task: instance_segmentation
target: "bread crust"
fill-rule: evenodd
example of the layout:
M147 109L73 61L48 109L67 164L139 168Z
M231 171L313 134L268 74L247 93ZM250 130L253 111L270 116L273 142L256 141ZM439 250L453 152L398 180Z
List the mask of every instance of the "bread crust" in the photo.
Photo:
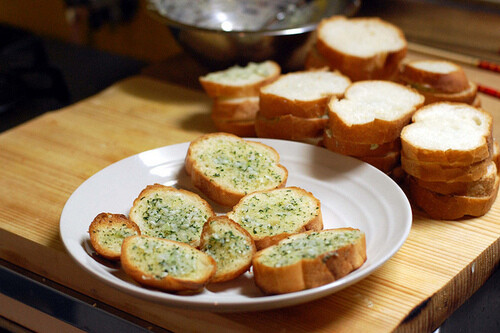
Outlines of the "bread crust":
M356 81L374 79L391 80L396 77L399 70L399 63L405 58L407 51L407 42L403 32L400 28L378 18L352 18L348 19L343 16L334 16L323 20L317 26L317 39L316 46L318 53L324 57L328 63L330 68L335 69L348 76L351 80ZM346 53L336 49L327 42L325 37L328 32L325 26L337 20L351 20L351 22L356 22L371 21L391 28L397 33L404 46L396 50L379 51L370 56L362 57Z
M142 236L134 236L126 238L122 246L121 262L123 270L133 279L140 284L146 286L168 291L197 291L204 287L210 280L215 273L216 267L215 260L210 256L194 248L187 244L170 240L140 235ZM203 267L203 270L197 270L197 275L191 278L184 278L167 275L162 278L155 277L154 275L141 269L134 261L130 254L131 249L135 241L139 237L148 238L159 242L163 242L196 251L200 263Z
M206 93L211 97L239 97L258 96L260 88L276 80L281 75L281 67L275 62L271 60L264 61L270 66L271 70L268 76L255 82L237 85L231 85L225 84L211 80L205 76L199 78L199 81Z
M229 270L220 262L215 258L217 265L216 271L210 282L211 283L225 282L226 281L233 280L250 269L253 256L256 252L256 247L252 237L246 230L237 223L225 216L217 216L209 219L203 228L199 249L204 252L208 252L206 248L210 242L210 237L213 233L213 223L219 223L224 224L230 228L233 233L243 238L246 244L248 244L250 248L246 252L238 254L238 262ZM226 249L226 253L230 251Z
M332 135L332 131L327 128L324 133L324 137L323 142L325 147L330 150L342 154L357 157L381 157L391 152L400 151L401 147L401 143L399 138L392 141L380 144L364 143L360 143L352 141L348 141L342 140Z
M211 115L212 119L216 119L222 121L233 121L254 120L259 109L259 96L251 96L253 97L241 98L216 98L213 100L212 111Z
M313 196L313 194L301 188L292 186L290 187L286 187L283 189L291 190L299 193L304 196L306 196L311 199L314 203L315 210L317 214L312 216L309 220L305 221L295 229L285 232L273 235L264 235L257 233L250 233L255 243L257 250L260 250L275 244L291 235L311 230L312 231L318 231L323 229L323 222L321 210L321 204L319 200ZM273 190L258 191L244 197L233 207L232 211L228 213L228 217L239 223L238 219L236 217L242 206L244 206L249 197L249 196L261 193L269 193L278 189L271 189Z
M257 252L252 261L255 283L265 294L280 294L298 291L317 287L332 282L341 278L360 267L366 260L366 243L364 234L363 233L357 242L340 248L333 253L329 251L311 259L303 259L293 264L279 267L272 267L261 263L260 258L267 249ZM341 228L339 229L326 229L321 232L328 232L335 230L340 232L345 231L352 231L352 228ZM308 234L313 231L309 231L301 234Z
M391 172L394 168L400 164L400 151L393 151L381 156L361 156L357 158L371 165L385 173Z
M464 103L475 106L480 106L480 100L477 94L477 84L469 80L469 88L463 91L456 93L445 93L422 90L418 90L425 98L425 105L426 105L438 102L447 102Z
M288 114L272 118L266 118L259 110L255 122L255 130L258 137L265 138L271 138L291 140L296 140L298 141L306 139L315 138L322 136L325 127L328 122L328 118L324 117L316 118L302 118Z
M447 93L445 94L459 93L469 89L470 85L466 75L461 66L451 62L442 60L414 60L402 65L399 76L399 80L414 87L418 90L420 86L423 91L428 90L438 93ZM416 67L423 62L437 65L442 64L454 68L452 71L445 73L441 73Z
M428 182L465 182L476 181L486 174L490 159L487 159L473 164L461 166L452 166L448 164L444 164L429 162L423 162L406 157L405 154L401 154L401 163L402 167L407 174Z
M219 133L212 133L201 136L191 142L185 160L185 169L187 173L191 178L192 183L196 187L209 198L222 205L231 207L238 203L241 198L247 194L243 191L236 191L225 187L219 184L199 170L198 162L194 156L193 149L199 143L205 140L209 140L214 137L221 137L226 136L233 139L244 140L239 137L229 133ZM283 165L279 164L279 154L275 149L259 142L244 141L251 145L263 147L273 156L277 168L281 170L282 174L281 182L273 187L277 188L285 186L288 176L288 171Z
M499 183L499 178L497 174L492 191L488 194L483 196L453 195L446 195L440 194L420 186L413 178L410 178L409 185L409 190L411 201L425 212L431 219L446 220L455 220L467 216L472 216L477 217L485 215L489 210L495 201L498 193Z
M140 235L141 233L137 224L131 221L123 214L101 213L94 218L89 227L89 233L91 245L98 254L106 259L116 261L120 260L121 250L121 244L119 244L118 250L115 250L113 244L101 241L100 233L105 232L111 228L124 229L127 233ZM122 241L126 237L123 237Z
M257 135L255 127L255 120L234 120L220 119L216 117L212 116L212 119L217 130L221 132L231 133L240 137L256 137Z
M259 111L261 115L267 118L273 118L285 115L291 115L303 118L319 118L325 115L326 111L326 105L332 96L338 97L342 97L344 93L343 89L337 93L332 92L326 93L319 97L314 99L291 99L285 96L276 94L266 90L266 88L260 89L259 100ZM333 74L342 78L345 82L347 87L351 82L349 78L337 72L338 73L329 72L324 69L316 70L297 72L282 75L276 82L280 80L287 79L287 77L299 75L306 75L307 73L324 72Z
M418 186L437 193L447 195L457 195L472 196L476 197L489 195L492 191L494 187L498 171L495 162L491 161L488 166L486 174L476 181L464 182L432 182L424 181L420 179L412 177Z

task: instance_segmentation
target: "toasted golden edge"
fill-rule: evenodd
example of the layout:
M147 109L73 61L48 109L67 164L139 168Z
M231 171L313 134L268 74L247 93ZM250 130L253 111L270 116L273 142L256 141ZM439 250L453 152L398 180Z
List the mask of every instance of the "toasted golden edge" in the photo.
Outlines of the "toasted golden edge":
M291 115L291 114L284 115L272 118L266 118L259 110L255 122L255 130L258 137L265 138L270 138L292 140L297 140L297 141L306 139L315 138L322 136L325 127L328 122L328 118L324 117L316 118L303 118Z
M222 120L229 121L244 121L255 120L256 115L259 108L259 97L252 97L248 98L238 99L233 99L215 98L213 102L211 115L212 119Z
M264 61L270 63L273 71L269 76L260 80L256 82L242 85L228 85L217 82L210 80L203 76L199 78L199 81L206 93L211 97L241 97L258 96L261 87L270 83L276 80L281 74L281 68L278 63L271 60Z
M383 156L391 152L400 151L401 147L401 143L399 137L392 141L380 144L364 143L360 143L352 141L348 141L342 140L336 137L331 130L327 127L324 132L323 145L330 150L342 154L357 157L371 157L369 156L378 157Z
M406 63L401 66L401 70L398 79L404 83L414 87L418 90L422 90L431 91L435 93L443 93L447 94L454 93L459 93L467 90L470 88L469 81L462 67L450 61L436 60L424 60L428 62L446 63L456 68L454 71L447 73L441 73L429 71L414 67L415 64L420 62L423 60L414 60Z
M467 216L472 216L477 217L485 215L489 210L495 201L498 193L499 185L499 177L497 174L491 193L483 196L446 195L440 194L422 187L412 178L409 179L409 194L411 202L426 213L430 218L440 220L455 220Z
M192 183L196 187L210 199L224 206L231 207L238 203L241 198L246 194L243 192L239 192L226 189L215 182L196 169L196 160L192 155L192 147L202 140L206 140L213 136L230 136L242 140L241 138L233 134L220 132L203 135L192 141L188 149L185 161L185 169L187 173L191 178ZM283 171L283 178L281 183L276 185L275 188L285 187L288 177L288 170L283 165L279 164L279 154L274 148L259 142L245 141L250 144L263 146L275 156L275 165Z
M261 115L267 118L275 118L280 116L289 115L304 118L319 118L325 115L326 109L326 105L332 96L339 98L343 97L344 93L334 94L335 93L328 94L312 100L304 100L290 99L286 97L267 92L265 89L261 89L259 96L259 111ZM306 73L310 72L327 71L323 68L306 71L298 72L282 75L281 77L298 73ZM348 77L337 72L336 74L345 78L346 81L350 83L351 81Z
M180 189L156 183L152 185L147 185L140 193L136 199L134 199L132 206L129 213L129 219L136 224L141 228L142 224L142 221L138 221L136 217L135 211L142 198L155 193L160 192L175 192L180 193L185 196L188 196L193 198L197 201L203 206L210 217L216 215L212 207L207 201L197 194L188 190ZM196 239L189 245L196 246L199 244L199 239ZM144 233L144 230L141 231Z
M481 104L479 97L477 93L477 84L469 80L469 87L468 89L458 93L444 93L429 91L422 89L418 90L425 98L425 105L426 105L438 102L448 102L463 103L479 107Z
M226 282L235 279L247 271L248 271L251 266L253 256L257 251L254 240L246 230L237 223L225 216L217 216L209 219L203 228L199 249L203 252L206 243L208 240L212 232L211 223L213 222L226 224L228 225L239 234L243 236L250 244L251 249L249 251L249 255L247 260L243 259L239 265L234 269L230 271L221 271L220 265L217 261L217 268L215 274L211 279L210 283Z
M262 292L266 294L281 294L313 288L332 282L341 278L360 267L366 260L366 242L364 232L358 242L341 248L334 252L337 254L333 256L331 252L327 252L313 259L304 259L292 265L277 267L270 267L261 263L259 260L261 255L269 248L257 252L252 261L254 277L255 283ZM354 228L340 228L338 229L326 229L320 232L328 232L332 230L341 231L350 231ZM309 231L305 233L310 233L314 231Z
M394 168L400 164L400 151L393 151L381 156L361 156L357 158L371 165L385 173L391 172Z
M393 51L381 52L370 57L360 57L353 55L344 53L331 47L324 39L323 34L326 33L323 28L329 21L349 19L343 16L332 16L321 21L316 29L317 35L316 47L319 54L325 58L330 68L337 70L347 76L353 81L369 80L373 79L388 80L392 80L396 78L399 70L399 66L402 60L406 57L407 51L407 42L404 33L400 28L378 18L351 18L348 20L377 20L382 24L391 26L398 34L404 43L404 47L398 50Z
M421 187L434 192L445 195L451 195L480 196L484 196L491 192L495 184L496 175L498 174L498 170L494 161L490 161L488 168L488 172L476 181L462 182L431 182L412 177L417 184Z
M303 195L312 198L319 213L309 220L305 222L295 230L275 235L267 236L269 235L250 234L253 239L258 250L260 250L275 244L291 235L311 230L312 231L318 231L323 229L323 222L321 208L321 202L310 192L295 186L284 187L299 192ZM233 208L228 214L229 219L230 217L237 213L241 206L244 205L246 200L251 196L258 193L264 193L271 192L278 189L271 189L269 190L257 191L244 196Z
M213 123L218 131L224 132L236 135L240 137L257 137L255 126L255 120L234 120L219 119L216 117L212 116Z
M123 269L127 275L140 284L146 286L168 291L197 291L204 287L210 280L215 273L216 269L216 262L212 257L187 244L175 241L142 235L126 238L122 245L121 264ZM207 270L202 271L198 271L200 277L191 279L174 277L169 275L160 279L157 278L150 274L139 269L128 256L130 249L136 237L148 238L187 248L191 248L199 253L199 259L202 260Z
M411 141L406 138L406 132L410 130L415 121L403 128L400 135L403 154L409 159L417 160L423 162L428 162L446 164L453 166L464 166L483 161L491 157L493 153L493 119L490 113L487 112L480 108L474 108L489 120L489 128L483 137L481 145L471 150L446 149L444 150L433 150L424 148L414 145ZM460 103L440 102L447 105L451 104L460 105ZM418 112L421 110L425 110L429 106L423 106ZM432 107L434 107L438 104L433 104Z
M106 245L101 243L97 234L99 230L103 229L107 229L110 225L119 226L125 225L128 228L133 230L136 234L140 235L141 233L139 228L137 224L127 218L125 215L121 214L105 213L104 212L97 215L91 223L88 230L91 244L95 251L101 256L109 260L117 261L120 260L121 251L114 251L110 249Z
M487 172L487 168L491 159L487 159L473 164L461 166L455 166L447 164L443 164L430 162L423 162L406 157L403 152L401 155L401 166L406 173L422 180L432 182L464 182L475 181L481 178Z

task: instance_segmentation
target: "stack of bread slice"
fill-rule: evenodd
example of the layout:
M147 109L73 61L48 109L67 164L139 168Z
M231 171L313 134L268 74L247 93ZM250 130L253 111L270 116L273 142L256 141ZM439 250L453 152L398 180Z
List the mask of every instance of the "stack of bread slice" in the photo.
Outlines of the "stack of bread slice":
M439 102L424 106L414 114L412 124L406 126L401 133L402 152L401 161L403 170L408 174L408 189L411 202L424 211L433 219L444 219L451 220L461 218L465 216L482 216L489 210L497 195L499 182L496 165L493 159L492 118L490 114L481 109L463 103Z
M455 63L444 60L415 60L402 64L398 79L399 81L412 87L425 96L425 104L430 104L435 102L446 101L464 103L476 106L480 106L480 101L477 92L477 85L468 79L462 67Z
M234 66L224 70L213 72L199 78L199 80L204 90L213 100L211 117L217 130L234 134L240 136L245 136L252 137L256 136L255 131L255 119L259 106L259 91L261 87L276 80L281 73L281 68L276 62L268 60L261 63L256 63L250 62L245 67L238 66Z
M424 103L424 97L411 88L390 81L374 80L355 82L347 89L343 99L332 99L328 105L329 122L324 134L324 146L331 151L355 157L372 165L389 175L400 163L400 133L403 127L409 123L413 114Z
M306 68L320 68L326 66L333 70L337 70L349 77L352 81L367 80L371 79L392 80L396 78L400 64L407 52L407 42L401 29L379 18L369 18L365 17L349 18L342 16L335 16L321 20L317 28L317 39L315 44L311 49L306 59Z
M325 70L314 70L310 71L300 71L281 75L276 81L261 88L260 93L260 109L257 115L255 126L257 136L264 138L273 138L299 141L316 144L322 139L324 129L328 120L326 110L326 106L331 97L342 97L346 89L351 83L350 79L338 73Z

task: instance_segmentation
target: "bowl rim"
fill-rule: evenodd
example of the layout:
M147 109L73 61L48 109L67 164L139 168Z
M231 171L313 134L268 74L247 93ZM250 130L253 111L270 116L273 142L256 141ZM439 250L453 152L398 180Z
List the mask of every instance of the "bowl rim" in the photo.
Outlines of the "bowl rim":
M146 8L149 14L155 19L167 25L172 28L176 28L182 30L186 30L210 33L218 33L228 35L261 35L270 36L291 35L295 35L310 32L316 29L317 26L320 22L306 24L301 26L282 29L247 30L230 30L228 31L210 28L198 27L173 20L161 14L157 8L149 1ZM347 16L350 16L354 13L348 13ZM353 12L357 11L356 7Z

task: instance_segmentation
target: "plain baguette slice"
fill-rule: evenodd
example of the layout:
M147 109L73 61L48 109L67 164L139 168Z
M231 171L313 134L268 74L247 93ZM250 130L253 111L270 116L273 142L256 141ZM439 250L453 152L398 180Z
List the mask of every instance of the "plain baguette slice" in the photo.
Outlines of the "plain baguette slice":
M492 135L493 120L491 115L485 111L465 104L442 102L422 107L412 116L413 123L406 126L401 133L402 153L409 159L417 160L421 162L431 162L456 166L464 166L480 162L491 157L493 140Z
M224 120L231 121L254 120L259 109L259 96L252 96L250 97L226 98L215 98L213 102L211 115L213 119Z
M261 87L277 79L281 73L281 67L274 61L269 60L261 63L255 63L251 62L244 66L234 66L221 71L213 72L199 78L201 84L207 94L212 97L234 97L257 96Z
M212 283L228 281L236 278L245 272L250 268L252 259L256 251L255 243L249 233L238 224L230 219L226 216L218 216L212 218L204 225L201 238L199 249L204 252L212 256L216 262L217 266L216 272L210 282Z
M346 89L351 83L350 79L336 72L321 70L313 71L300 71L282 75L274 82L264 87L260 91L260 111L261 115L267 118L274 118L280 116L289 114L297 117L310 118L318 118L324 116L326 112L326 106L331 96L342 97Z
M205 286L216 272L216 264L214 259L210 255L206 254L187 244L170 240L142 235L125 238L123 243L121 252L121 262L123 270L133 279L137 282L143 285L169 291L197 291Z
M332 151L342 154L357 157L380 157L392 152L400 151L401 147L400 139L398 138L392 141L380 144L363 143L359 143L351 141L344 141L334 136L330 128L326 128L324 132L324 138L323 143L326 148Z
M277 244L260 251L255 255L252 262L255 284L266 294L281 294L313 288L332 282L341 278L360 267L366 260L366 246L364 233L359 230L350 228L341 228L339 229L328 229L320 231L311 231L293 235Z
M400 151L393 151L381 156L361 156L357 158L371 165L385 173L391 172L394 168L400 164Z
M415 60L407 63L402 66L399 76L400 80L418 90L441 93L459 93L469 89L469 81L461 66L449 61L441 60Z
M370 144L381 144L394 141L399 137L402 128L409 123L412 116L415 112L424 102L424 97L413 89L393 82L377 80L355 82L346 90L344 99L332 99L328 104L329 126L332 130L332 134L341 140Z
M247 230L254 240L256 245L259 250L277 243L290 235L308 230L322 230L323 224L320 201L309 192L297 187L286 187L284 188L256 192L243 197L237 205L233 207L232 211L228 213L228 217L240 225Z
M279 163L279 153L271 147L262 143L244 140L235 135L227 133L212 133L201 136L190 143L185 161L185 168L187 173L191 178L193 185L199 189L209 198L222 205L233 207L243 196L256 191L276 188L285 186L288 176L288 170Z
M203 226L207 220L215 214L211 206L203 199L198 195L192 192L158 184L146 186L134 201L129 214L129 219L138 225L143 235L151 236L173 240L186 243L196 247L198 246Z
M270 138L303 141L313 138L321 137L328 120L327 116L316 118L307 118L297 117L290 114L280 116L272 118L266 118L259 111L255 121L255 130L258 137L265 138Z
M217 130L221 132L224 132L236 135L240 137L255 137L257 136L255 128L255 119L249 120L236 120L220 119L212 115L212 119Z
M124 239L131 236L141 234L139 227L135 223L131 221L123 214L101 213L94 218L89 227L90 242L95 251L104 258L115 261L120 259L121 251L121 247Z
M409 189L411 202L427 213L432 219L447 220L455 220L467 216L472 216L477 217L485 215L489 210L495 201L498 193L499 185L499 176L496 175L494 186L491 192L481 196L465 195L446 195L440 194L420 186L414 179L410 178L409 183Z
M496 162L491 161L488 165L486 174L476 181L464 182L428 182L414 177L414 181L421 187L440 194L449 195L463 195L476 197L489 195L492 191L496 182L497 171Z
M400 63L407 53L407 43L403 31L397 27L379 18L368 18L364 17L352 18L347 18L343 16L334 16L322 20L317 28L317 39L316 46L318 53L326 59L330 67L339 71L354 81L373 79L392 79L397 75Z

